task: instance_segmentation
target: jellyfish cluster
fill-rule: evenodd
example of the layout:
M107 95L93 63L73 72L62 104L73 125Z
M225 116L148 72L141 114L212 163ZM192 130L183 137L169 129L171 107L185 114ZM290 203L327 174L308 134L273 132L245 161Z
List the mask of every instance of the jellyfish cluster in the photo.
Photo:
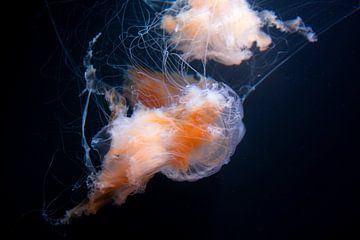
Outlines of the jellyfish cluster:
M89 177L89 190L87 199L68 211L60 223L67 223L72 218L96 213L101 207L109 203L123 204L129 195L144 191L148 181L159 172L176 181L195 181L218 172L224 164L228 163L245 133L243 121L243 100L236 91L223 82L218 81L205 74L193 74L189 71L176 71L177 67L166 67L174 63L167 56L174 54L182 65L190 69L193 61L201 62L205 70L209 61L226 66L238 66L251 59L254 53L266 52L272 45L272 36L264 30L271 28L275 31L289 33L298 33L311 43L317 40L316 35L310 27L306 26L300 17L283 21L273 11L265 10L257 11L245 0L176 0L165 6L156 16L157 20L152 22L151 26L145 26L141 34L142 38L153 31L157 33L159 43L143 47L143 51L156 47L161 52L165 53L160 65L165 67L156 69L146 66L139 59L145 58L137 52L131 52L132 61L128 64L122 87L113 87L99 82L92 61L93 48L97 41L101 41L100 34L90 42L89 49L84 61L86 69L85 76L87 86L88 98L93 94L101 94L107 100L111 114L106 125L93 138L90 147L84 137L83 142L87 166L91 168L91 159L88 153L91 147L95 148L106 141L109 146L102 158L101 169L93 170ZM87 104L83 116L83 131L86 125Z

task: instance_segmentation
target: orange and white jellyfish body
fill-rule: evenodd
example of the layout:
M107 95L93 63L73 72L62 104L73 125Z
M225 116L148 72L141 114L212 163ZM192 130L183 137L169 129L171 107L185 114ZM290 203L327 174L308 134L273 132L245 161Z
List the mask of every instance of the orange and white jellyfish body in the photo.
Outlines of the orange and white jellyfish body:
M197 80L191 77L185 77L175 74L165 76L161 73L139 68L132 68L127 72L130 81L124 95L129 99L134 111L131 117L127 116L127 108L123 101L119 102L113 113L113 119L106 128L111 137L111 143L110 148L104 158L102 168L94 178L92 188L87 200L67 212L64 222L72 217L84 214L93 214L105 204L114 201L117 205L123 204L129 194L144 190L146 184L155 173L161 172L171 179L181 181L194 181L212 174L218 171L222 165L227 163L244 134L245 130L242 120L243 112L240 98L231 88L224 84L204 78Z
M247 60L253 55L252 48L254 45L261 51L267 50L272 42L271 37L261 29L266 26L273 27L282 32L297 32L305 36L308 41L312 42L316 41L316 36L310 27L305 26L300 17L286 21L282 21L276 16L274 12L266 10L260 12L253 10L246 0L177 0L170 9L168 9L162 17L161 26L170 36L170 43L174 45L176 49L183 53L184 59L190 60L213 60L225 65L238 65Z

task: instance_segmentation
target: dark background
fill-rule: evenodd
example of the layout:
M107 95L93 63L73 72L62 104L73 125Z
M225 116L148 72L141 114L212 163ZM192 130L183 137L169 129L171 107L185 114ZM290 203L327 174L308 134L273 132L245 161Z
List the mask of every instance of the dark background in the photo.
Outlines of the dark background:
M45 77L42 70L58 43L42 2L35 2L4 7L4 11L12 12L13 17L3 19L3 49L5 53L2 78L3 116L2 184L5 190L1 195L4 201L2 220L10 238L31 237L51 239L83 239L94 238L103 239L113 237L117 239L150 238L213 239L357 239L359 235L359 200L356 196L359 189L359 96L360 90L359 13L352 15L322 35L318 43L309 45L270 76L245 103L245 121L247 132L230 163L215 175L194 183L174 182L159 174L147 185L146 193L133 196L121 207L107 206L96 215L74 220L71 225L60 227L51 226L41 218L44 176L54 152L63 146L59 134L57 106L50 101L56 97L59 86ZM80 169L76 164L64 165L57 158L57 173L75 182L77 176L69 176ZM79 138L73 137L76 144Z

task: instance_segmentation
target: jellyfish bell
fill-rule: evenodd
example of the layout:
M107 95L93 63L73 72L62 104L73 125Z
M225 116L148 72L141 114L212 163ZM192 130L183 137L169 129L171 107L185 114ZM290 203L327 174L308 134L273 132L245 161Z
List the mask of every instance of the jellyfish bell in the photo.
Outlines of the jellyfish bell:
M162 19L161 28L171 35L170 42L175 45L178 50L182 52L185 59L192 60L196 59L201 60L214 60L225 65L238 65L247 60L253 55L251 49L254 45L261 51L267 50L272 42L272 38L261 29L267 26L275 28L283 32L298 32L305 36L310 42L315 42L317 38L311 27L306 26L299 16L294 20L282 21L278 18L274 12L268 10L264 10L260 12L253 10L250 5L246 0L190 0L188 1L177 1L169 11L169 14L165 14ZM184 7L184 2L188 2Z
M61 222L68 222L71 218L85 214L94 214L104 205L112 201L119 205L124 203L128 195L143 191L147 182L159 171L175 181L194 181L208 176L217 172L224 164L228 163L237 145L244 135L245 129L242 121L243 113L240 99L236 93L225 84L203 78L199 80L194 79L189 76L185 82L175 74L172 78L178 78L175 85L159 73L133 67L129 71L130 85L134 87L126 93L132 99L130 103L135 109L131 116L126 115L126 106L123 102L119 102L111 120L106 129L111 139L110 147L104 158L101 170L94 177L88 199L66 213ZM156 86L156 93L148 86Z

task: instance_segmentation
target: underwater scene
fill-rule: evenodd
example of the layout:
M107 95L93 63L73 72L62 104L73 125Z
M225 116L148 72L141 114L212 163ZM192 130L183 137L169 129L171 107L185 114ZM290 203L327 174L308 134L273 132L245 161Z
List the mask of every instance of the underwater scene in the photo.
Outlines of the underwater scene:
M44 0L24 5L15 22L6 27L10 41L6 53L10 71L15 78L10 84L13 91L6 91L6 120L10 124L3 134L9 137L9 146L4 149L8 156L3 160L9 233L16 238L28 236L49 239L85 239L89 238L150 239L154 238L177 239L349 239L357 234L358 206L357 191L359 187L357 168L358 157L359 109L359 2L352 0L296 0L292 1L278 0L257 1L245 0L170 0L62 1Z

